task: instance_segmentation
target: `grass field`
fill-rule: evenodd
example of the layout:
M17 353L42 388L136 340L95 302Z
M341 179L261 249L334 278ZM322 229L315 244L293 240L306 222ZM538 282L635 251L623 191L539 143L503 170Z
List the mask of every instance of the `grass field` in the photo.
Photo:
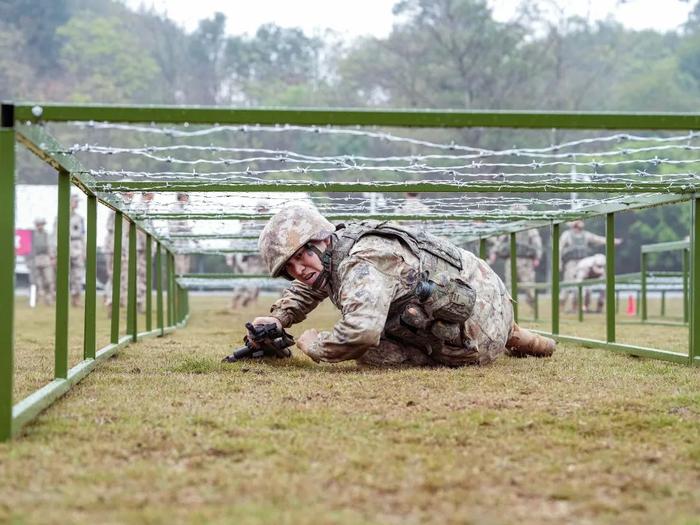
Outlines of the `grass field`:
M225 365L219 361L243 335L242 322L266 310L266 304L232 315L224 297L193 297L190 326L170 336L134 344L97 370L35 421L12 443L0 445L0 522L21 523L494 523L700 523L700 373L699 369L562 344L551 360L502 358L486 368L360 370L352 363L318 366L305 357ZM17 310L17 394L28 394L50 375L52 360L52 310L29 311L20 301ZM667 327L620 325L620 339L675 350L686 350L687 330ZM589 316L583 326L564 320L563 329L589 336L604 332L602 316ZM329 327L338 314L324 305L303 326ZM78 310L73 310L72 360L79 360L82 329ZM99 322L105 343L106 316Z

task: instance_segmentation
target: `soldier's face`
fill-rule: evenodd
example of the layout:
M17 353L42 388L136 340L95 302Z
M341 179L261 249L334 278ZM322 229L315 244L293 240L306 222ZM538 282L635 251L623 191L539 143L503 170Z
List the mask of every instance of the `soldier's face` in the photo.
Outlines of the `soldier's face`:
M289 275L307 285L312 285L315 280L323 269L322 263L318 256L313 251L309 250L305 247L302 247L290 258L285 267L286 271ZM321 246L321 252L326 246Z

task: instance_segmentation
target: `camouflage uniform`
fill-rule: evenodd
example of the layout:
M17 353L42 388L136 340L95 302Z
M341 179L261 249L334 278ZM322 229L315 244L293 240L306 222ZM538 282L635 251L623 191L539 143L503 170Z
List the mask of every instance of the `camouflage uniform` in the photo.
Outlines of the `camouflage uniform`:
M264 273L264 268L261 257L256 254L242 254L238 253L227 257L227 262L234 274L260 274ZM259 286L242 281L233 288L231 307L234 311L245 307L257 300L260 290Z
M591 249L596 246L604 246L606 242L606 238L584 230L576 231L573 229L569 229L560 236L560 251L561 261L560 268L563 274L563 280L567 282L574 282L576 279L576 267L580 260L590 255ZM569 297L572 297L572 309L576 310L576 291L572 288L564 289L563 298L559 301L562 308L566 306Z
M180 275L190 273L191 269L191 256L187 254L174 254L174 268L176 275ZM177 221L170 221L171 233L178 233L183 234L192 232L192 227L190 221L186 220L179 220ZM189 195L178 193L178 199L175 203L174 210L180 213L187 213L188 211ZM179 199L180 195L188 197L183 201Z
M53 304L55 296L52 258L53 256L51 243L48 232L45 229L41 231L37 230L33 231L31 257L32 273L37 289L38 296L43 296L44 302L48 305Z
M506 350L506 344L514 329L511 299L503 283L486 262L470 253L433 236L394 224L368 221L340 229L333 235L329 279L318 288L295 281L272 306L270 313L286 327L300 322L326 297L342 312L342 318L330 332L322 332L307 352L314 360L332 362L354 359L367 364L403 364L458 366L489 363ZM434 335L449 323L437 321L429 325L430 334L420 330L410 339L396 335L402 328L397 320L415 305L411 302L403 309L407 298L412 298L423 269L431 267L436 277L449 275L449 279L472 291L473 306L467 320L451 326L459 333ZM261 254L272 275L276 276L285 270L283 265L275 264L275 260L284 260L275 251L277 243L281 246L294 244L294 235L305 239L297 249L314 237L308 234L315 225L305 223L304 217L292 215L297 211L291 211L292 216L271 227L272 220L260 236ZM345 257L339 247L350 245ZM329 236L335 227L326 221ZM410 241L409 237L422 239L418 244Z
M146 288L146 271L147 267L146 262L146 233L140 230L137 230L137 238L136 242L137 256L137 282L136 286L137 290L137 307L139 312L144 313L147 289Z
M114 261L114 235L115 213L111 213L108 219L107 228L108 234L106 238L105 249L105 253L107 257L107 267L109 278L105 288L104 302L106 306L112 306L112 285L113 277L112 273ZM128 287L128 245L129 221L123 218L122 221L122 228L120 276L120 306L126 306Z
M82 292L83 282L85 271L85 237L86 231L83 217L76 212L74 208L71 210L69 227L70 231L70 247L69 284L70 292L74 305ZM54 246L56 242L58 219L55 220L54 227Z
M531 230L516 232L516 252L518 255L516 259L516 268L518 281L524 283L533 283L536 281L535 266L535 261L541 259L542 255L542 242L540 234L536 229ZM510 235L503 235L498 237L491 249L491 254L497 258L504 258L505 282L508 289L512 291L511 279L510 240ZM534 305L534 295L533 288L523 288L528 304Z
M605 276L605 271L606 257L602 254L597 254L585 258L578 261L575 272L575 281L581 282L587 279L591 279L600 278ZM598 296L596 308L596 312L601 312L604 304L604 298L605 292L603 288L599 287L598 292ZM591 290L587 287L585 291L584 307L584 311L588 311L590 306Z

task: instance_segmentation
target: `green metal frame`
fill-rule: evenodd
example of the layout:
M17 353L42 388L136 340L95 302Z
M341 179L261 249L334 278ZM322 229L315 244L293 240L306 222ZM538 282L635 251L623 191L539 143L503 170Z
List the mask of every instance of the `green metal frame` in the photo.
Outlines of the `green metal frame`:
M188 322L187 291L180 288L182 310L176 321L166 325L161 323L158 329L138 333L136 321L136 244L137 224L130 219L129 246L130 254L128 302L131 306L127 316L129 336L119 337L119 317L123 215L117 200L108 195L99 197L91 187L82 167L75 158L48 153L49 148L55 150L58 143L40 126L18 126L16 106L2 103L0 110L0 307L4 314L0 317L0 441L8 440L99 365L130 343L148 337L165 335ZM15 143L22 144L57 171L58 191L55 340L54 355L54 380L15 404L13 398L14 370L14 324L15 220L14 216L16 184L15 171ZM87 194L87 220L83 360L70 369L68 363L68 325L70 309L70 191L74 184ZM115 210L114 247L110 344L98 350L96 346L96 222L98 201ZM149 249L152 241L146 225L138 225L147 232ZM155 237L158 250L163 241Z
M488 235L511 234L513 295L517 297L514 232L550 225L552 232L552 334L564 340L672 361L697 363L700 357L700 294L690 293L687 314L690 328L689 355L615 343L614 213L619 211L689 201L693 211L693 225L686 266L691 279L688 289L694 291L700 279L700 222L694 184L644 182L624 183L508 183L481 181L467 185L423 182L373 183L350 182L346 183L310 182L306 184L228 183L200 186L195 182L152 182L94 181L73 155L65 152L40 124L46 122L89 121L190 124L266 124L410 127L496 127L546 129L685 130L700 128L700 114L644 113L581 113L513 111L455 111L344 109L256 109L44 104L2 104L0 135L0 308L7 313L0 317L0 440L7 439L100 363L125 345L148 335L164 335L187 320L189 313L188 292L176 281L173 249L164 243L177 237L160 238L140 216L126 216L130 224L127 312L127 336L119 337L119 315L121 264L123 214L114 192L147 189L161 191L326 191L526 192L618 192L630 194L623 202L600 204L571 212L523 214L520 221L496 225ZM59 197L55 381L12 406L13 362L14 244L15 142L19 142L58 171ZM606 311L607 327L606 342L559 336L559 243L560 224L572 218L606 215L607 243ZM70 184L80 187L88 196L88 251L86 278L84 361L75 367L67 369L68 281L69 253L68 223ZM115 210L111 345L95 350L95 210L98 201ZM148 298L146 332L138 333L136 311L136 229L147 233L147 278L151 294L151 243L155 241L156 329L151 331L151 306ZM200 220L244 218L239 214L201 214L193 218ZM486 257L486 239L483 234L470 240L478 240L480 255ZM433 219L460 220L466 217L413 217L409 220ZM499 221L497 215L486 213L482 220ZM153 214L166 219L175 219L178 214ZM652 191L658 195L641 195Z
M648 303L648 288L649 262L649 254L656 253L664 253L676 251L682 251L682 269L681 273L683 281L682 287L683 301L683 322L674 324L684 325L688 323L688 283L689 279L688 268L690 241L673 241L643 245L641 248L641 259L640 263L641 283L640 300L641 320L644 322L649 320ZM660 316L665 318L666 310L666 293L668 290L661 289L661 297Z

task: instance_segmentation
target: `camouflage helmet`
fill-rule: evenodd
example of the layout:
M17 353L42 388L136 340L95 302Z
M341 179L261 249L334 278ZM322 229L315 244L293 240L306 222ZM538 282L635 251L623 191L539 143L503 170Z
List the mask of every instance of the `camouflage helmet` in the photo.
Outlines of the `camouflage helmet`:
M258 248L264 263L271 276L275 277L282 276L289 278L284 269L287 262L297 250L310 241L325 239L335 231L335 227L315 209L307 206L293 205L285 208L278 212L268 221L260 235L258 242Z

